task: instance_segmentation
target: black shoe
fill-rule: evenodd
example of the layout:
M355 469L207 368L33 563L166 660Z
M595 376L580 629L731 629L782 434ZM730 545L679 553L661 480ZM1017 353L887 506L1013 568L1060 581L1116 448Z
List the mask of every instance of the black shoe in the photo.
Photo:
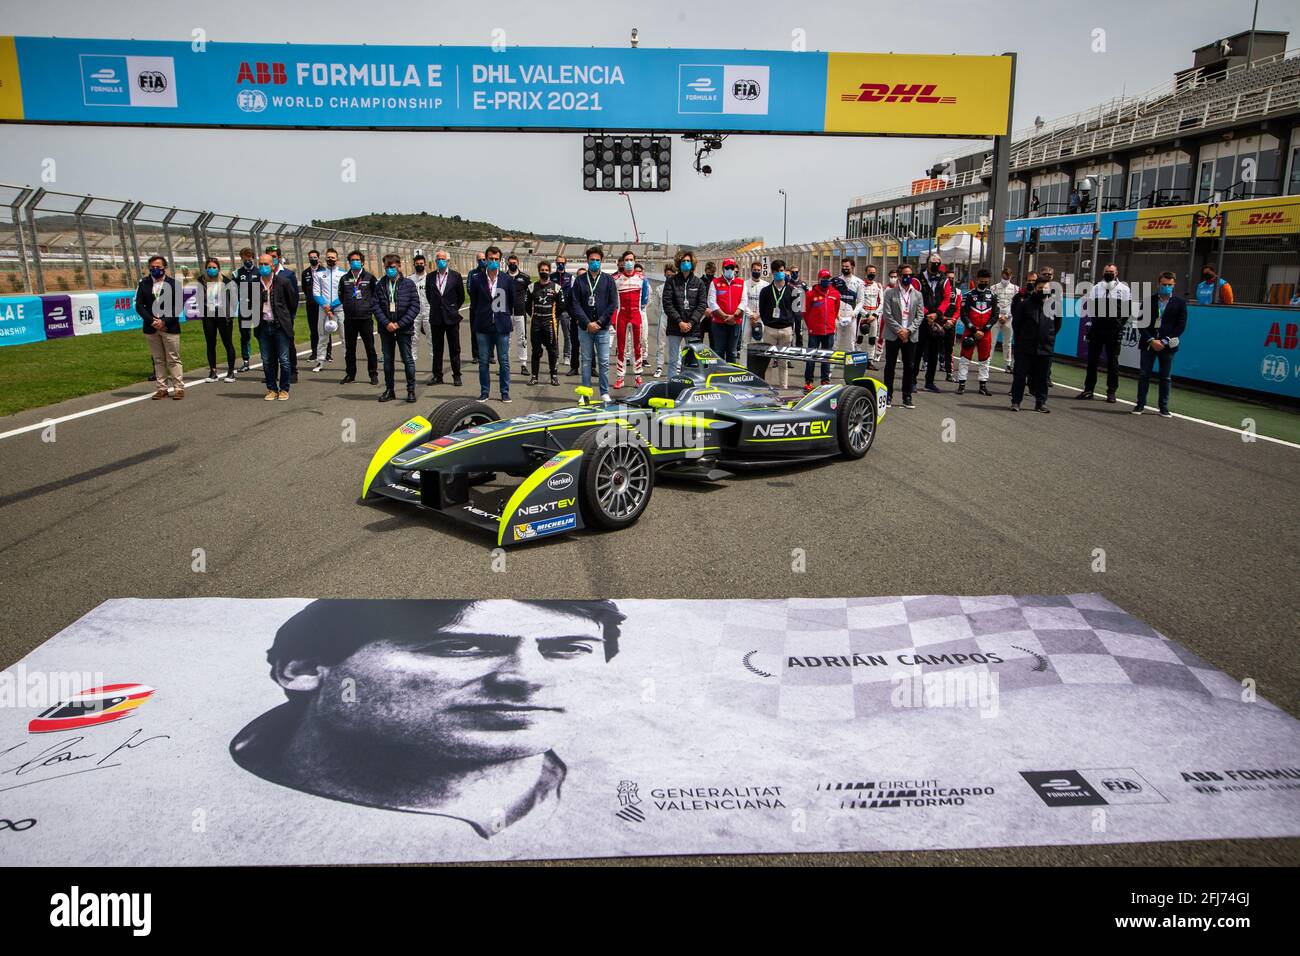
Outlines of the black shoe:
M553 372L550 377L549 384L555 386L561 385L557 376Z
M936 393L942 393L942 389L932 384L927 384L924 386L924 390L929 392Z
M355 382L355 376L348 374L342 379L339 384L344 385L349 384Z
M487 393L479 394L478 401L483 402L488 401L490 397Z
M369 380L371 385L378 385L379 381L377 373L369 375Z
M394 391L390 389L386 389L379 397L378 401L383 402L391 401L397 399Z
M966 382L959 382L955 393L959 395L964 394L966 387Z
M1089 400L1093 399L1094 395L1093 391L1085 391L1076 396L1076 400Z
M905 409L914 409L915 407L911 398L909 397L904 397L902 407Z
M1013 412L1019 412L1020 408L1019 404L1012 403L1009 409Z
M463 379L458 375L453 378L453 386L458 387L463 386Z
M1111 392L1108 392L1105 399L1106 403L1113 404L1117 403L1117 399L1115 393Z
M527 385L532 386L536 386L538 383L538 377L534 375L529 378Z
M427 382L426 384L431 386L436 385L440 385L444 384L443 378L436 376L432 376Z
M579 370L575 367L571 366L566 374L569 376L576 376L579 374Z
M248 361L244 361L238 370L241 373L245 373L250 371L250 365Z
M949 372L945 374L945 381L950 382L954 381L953 375Z
M415 403L417 399L414 390L408 390L405 401L408 403Z
M1037 405L1034 407L1034 411L1046 414L1050 414L1050 410L1044 405Z
M985 382L980 382L979 385L978 394L985 396L991 396L992 394L989 390Z

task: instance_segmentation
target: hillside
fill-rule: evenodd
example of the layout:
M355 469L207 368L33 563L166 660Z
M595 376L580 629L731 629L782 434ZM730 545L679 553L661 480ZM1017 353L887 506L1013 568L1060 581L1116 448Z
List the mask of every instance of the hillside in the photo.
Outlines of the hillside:
M582 237L551 234L539 234L511 229L487 222L464 219L458 215L448 217L426 213L372 213L367 215L329 220L313 220L311 225L340 230L412 240L428 240L487 239L500 237L533 238L545 240L583 243L589 241Z

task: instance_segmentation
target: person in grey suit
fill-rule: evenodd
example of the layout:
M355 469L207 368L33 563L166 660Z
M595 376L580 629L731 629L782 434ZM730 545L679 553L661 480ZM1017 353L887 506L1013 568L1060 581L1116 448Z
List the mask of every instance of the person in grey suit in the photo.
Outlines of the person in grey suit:
M885 355L884 377L888 392L888 401L892 405L896 367L901 352L903 369L902 378L903 408L915 408L912 398L915 382L915 340L924 317L923 297L912 276L912 267L904 264L900 270L898 284L886 290L883 300Z

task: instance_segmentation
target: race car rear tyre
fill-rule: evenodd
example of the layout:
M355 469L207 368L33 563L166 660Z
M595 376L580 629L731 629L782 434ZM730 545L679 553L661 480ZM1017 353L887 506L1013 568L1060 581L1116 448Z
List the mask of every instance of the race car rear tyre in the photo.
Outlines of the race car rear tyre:
M493 407L469 398L455 398L443 402L430 413L431 437L440 437L481 424L500 420L500 416Z
M604 429L595 429L584 435L573 447L583 452L579 475L580 488L579 501L584 524L588 527L615 530L627 527L636 522L650 501L654 483L654 471L649 452L639 440L621 433L613 437Z
M851 460L862 458L870 448L874 439L877 407L871 392L859 386L851 385L845 388L838 399L837 418L837 436L841 457Z

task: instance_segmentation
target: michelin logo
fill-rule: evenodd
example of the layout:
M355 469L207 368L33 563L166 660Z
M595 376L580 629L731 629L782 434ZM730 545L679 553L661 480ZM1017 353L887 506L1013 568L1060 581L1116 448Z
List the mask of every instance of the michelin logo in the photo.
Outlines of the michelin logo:
M576 529L577 517L575 513L559 517L540 520L516 526L513 531L515 541L522 541L570 530Z

